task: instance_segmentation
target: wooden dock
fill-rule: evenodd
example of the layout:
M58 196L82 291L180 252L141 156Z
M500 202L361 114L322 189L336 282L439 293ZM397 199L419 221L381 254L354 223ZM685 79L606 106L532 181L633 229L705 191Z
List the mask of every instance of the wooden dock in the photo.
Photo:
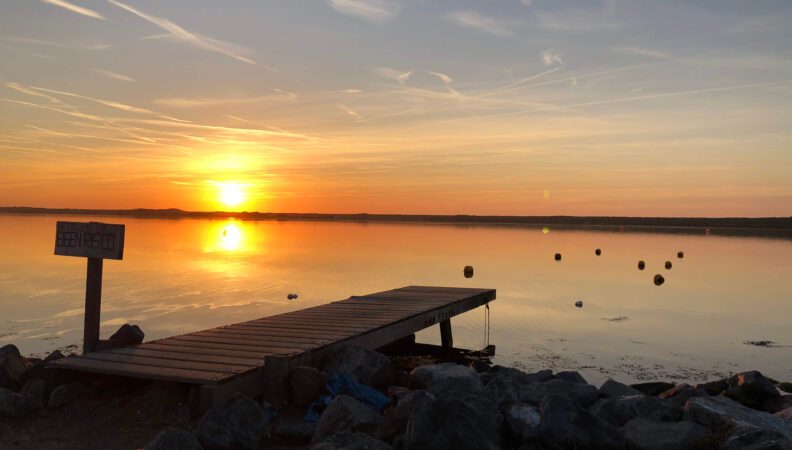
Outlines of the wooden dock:
M282 402L289 371L296 366L310 363L324 351L344 342L372 349L378 348L439 323L443 346L452 347L450 318L488 303L496 298L495 289L457 288L410 286L363 296L357 296L315 307L112 350L94 352L49 363L51 367L120 376L169 381L193 385L197 389L201 409L220 402L237 392L253 396L263 395L274 403Z

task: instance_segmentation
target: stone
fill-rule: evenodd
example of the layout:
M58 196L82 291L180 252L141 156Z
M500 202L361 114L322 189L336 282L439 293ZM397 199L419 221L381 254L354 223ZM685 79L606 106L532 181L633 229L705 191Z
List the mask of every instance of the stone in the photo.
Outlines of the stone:
M503 421L502 415L490 400L480 395L464 393L453 393L455 394L441 396L432 402L422 402L416 407L411 415L404 435L403 448L412 449L453 449L457 450L500 449L500 428Z
M21 400L22 402L22 396L7 388L0 387L0 417L14 417L18 416Z
M505 367L503 366L495 365L490 368L490 370L480 376L484 385L495 379L500 378L512 379L518 382L522 383L541 382L548 381L554 378L552 370L547 369L532 373L526 373L514 368Z
M741 442L745 443L749 440L787 440L792 446L792 428L781 418L765 412L751 409L723 396L711 396L707 397L696 397L689 399L685 407L685 419L695 422L703 426L713 429L729 427L732 431L727 440L734 438ZM747 440L746 436L754 436ZM738 437L743 434L743 438Z
M787 422L791 425L792 425L792 407L790 407L783 410L779 411L775 413L775 416L779 417Z
M474 268L471 266L465 266L463 270L464 277L467 278L472 278L474 274Z
M270 413L254 400L244 395L236 393L222 406L213 407L202 416L196 427L196 436L205 450L235 449L244 450L260 448L261 440L267 430L271 417Z
M352 397L347 395L339 395L333 399L321 415L311 442L315 444L323 441L330 436L336 433L344 431L374 433L383 417L372 408Z
M55 350L52 352L44 358L44 362L49 362L54 361L65 358L65 357L60 350Z
M399 400L395 407L390 410L385 416L377 432L376 436L381 439L388 441L392 441L397 436L404 433L408 422L414 411L421 405L430 403L435 400L435 396L423 390L413 390L403 395Z
M731 428L728 435L723 441L721 445L721 449L726 450L792 450L792 440L780 436L776 433L765 429L748 425L738 425Z
M593 415L606 422L616 427L621 427L631 420L639 418L659 421L662 420L678 420L681 416L681 412L674 409L671 405L656 397L641 395L635 395L637 396L615 397L598 400L588 411Z
M599 396L605 398L624 396L644 395L641 391L611 379L609 379L598 389Z
M671 405L677 412L682 413L685 405L690 398L696 397L709 396L707 390L700 386L692 387L685 383L680 383L673 388L658 395L658 397L665 400L667 404Z
M438 364L429 364L420 366L414 369L410 375L410 388L428 388L438 381L452 378L459 380L461 379L463 383L467 383L481 387L482 382L478 374L473 368L455 363L442 363Z
M178 430L174 428L170 428L161 432L150 442L146 446L143 450L202 450L203 448L195 434L186 431Z
M719 395L729 387L728 381L725 379L720 379L701 384L695 386L696 388L700 387L706 390L710 395L717 396Z
M469 365L471 367L479 374L487 372L491 368L491 364L487 361L482 359L477 359L472 361Z
M124 324L112 335L110 336L109 340L116 343L122 347L126 346L135 345L142 343L145 335L141 329L136 325Z
M324 371L330 373L345 373L352 376L360 383L380 389L384 389L398 381L398 372L391 362L390 358L378 352L361 347L350 345L342 345L335 349L327 357L323 366Z
M689 449L707 437L709 433L707 429L695 423L683 421L677 422L656 421L639 418L630 421L620 429L636 449L641 450Z
M279 423L271 427L270 433L272 437L281 440L296 443L309 443L316 429L316 424L303 422L294 424L288 423Z
M561 379L555 379L534 385L535 388L527 400L530 403L538 405L547 395L557 395L566 397L578 403L584 407L588 407L596 401L598 397L598 389L591 385L572 382Z
M665 283L665 278L660 274L656 274L654 277L653 281L656 286L660 286Z
M49 395L46 382L40 379L34 379L25 383L21 392L21 396L29 400L34 409L41 409L46 407L48 403Z
M763 409L763 404L769 400L780 397L780 394L773 383L757 371L750 371L737 374L727 380L728 388L722 393L727 397L739 402L746 406L756 409Z
M598 392L595 387L587 384L577 383L561 379L552 379L544 382L526 381L518 377L498 377L485 386L484 394L502 410L511 403L525 403L538 406L545 397L555 394L568 398L587 408L598 399Z
M12 389L17 389L21 387L22 383L22 379L26 370L32 367L32 363L21 355L17 347L11 344L0 347L0 387L4 387Z
M85 387L80 383L75 382L73 383L64 384L54 388L50 393L47 405L48 409L59 409L74 402L85 394Z
M775 413L791 407L792 407L792 395L785 395L778 397L769 399L764 402L762 406L761 410L771 413Z
M327 381L325 376L316 368L305 366L299 366L290 371L289 380L292 392L292 398L294 406L305 407L312 403L324 389L325 385Z
M560 379L575 383L588 384L588 383L582 375L576 371L560 371L555 376L556 379Z
M563 450L570 449L582 450L593 449L627 449L628 441L618 429L590 414L579 405L567 398L557 395L550 395L542 401L540 406L541 420L539 428L539 440L543 448Z
M675 384L670 383L666 382L646 382L644 383L633 384L629 386L639 391L645 395L656 396L675 387Z
M364 433L358 432L339 432L329 437L318 444L313 446L311 450L391 450L394 448L386 443Z
M782 382L777 385L777 387L782 391L792 394L792 383L788 382Z
M458 392L477 394L482 394L483 390L483 386L480 379L477 375L476 377L454 377L442 378L434 381L426 390L431 393L437 395L447 395Z
M537 407L519 403L515 403L506 408L504 415L504 419L507 429L511 435L517 442L522 443L536 438L539 433L539 427L541 419L540 411Z

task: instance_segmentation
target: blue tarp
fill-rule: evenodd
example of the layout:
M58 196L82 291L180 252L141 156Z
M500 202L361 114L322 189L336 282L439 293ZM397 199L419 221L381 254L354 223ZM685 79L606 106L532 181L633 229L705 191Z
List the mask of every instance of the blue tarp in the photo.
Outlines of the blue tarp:
M334 373L326 385L326 389L329 394L323 396L317 401L311 404L308 408L306 415L303 419L304 422L315 423L319 421L320 414L317 410L326 407L336 396L342 394L351 396L379 411L390 402L387 396L368 386L358 382L350 375L343 373Z

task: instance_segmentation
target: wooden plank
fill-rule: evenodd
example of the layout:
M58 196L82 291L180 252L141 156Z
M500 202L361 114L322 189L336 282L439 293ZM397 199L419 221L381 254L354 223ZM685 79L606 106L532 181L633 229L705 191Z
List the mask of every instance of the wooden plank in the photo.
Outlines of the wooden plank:
M314 328L308 327L278 326L274 326L251 324L239 324L233 326L234 329L257 330L262 330L265 332L271 331L276 332L290 332L321 337L326 337L343 336L360 333L360 330L341 330L343 331L327 330L324 329L320 331Z
M95 352L84 356L84 358L99 361L116 362L168 368L195 370L206 372L214 372L226 374L233 374L242 373L256 368L254 366L243 366L238 363L234 365L220 364L205 362L200 362L186 361L134 355L120 354L109 352Z
M272 353L264 352L256 352L247 350L243 351L238 350L220 349L194 346L162 344L158 341L152 341L133 348L171 352L193 353L201 355L209 355L224 356L247 359L262 360Z
M218 335L231 335L254 336L266 339L273 338L288 338L292 339L296 342L306 342L310 343L318 341L334 340L334 337L322 336L306 336L299 332L290 332L286 330L277 331L257 330L246 329L239 327L233 328L223 328L208 330L200 333L212 333Z
M202 353L175 351L171 348L166 350L144 347L124 347L126 348L114 349L109 353L150 357L185 361L204 362L232 365L247 366L261 366L264 362L264 358L246 358L237 356L217 355Z
M336 331L336 332L361 331L366 331L366 325L346 324L338 324L334 325L328 324L315 324L292 323L272 320L268 319L261 319L245 322L244 325L249 326L262 326L274 328L302 329L313 330Z
M264 345L272 345L291 344L295 343L312 345L323 344L333 339L308 339L292 336L269 336L256 333L243 333L226 330L210 330L201 332L192 333L187 336L219 337L233 339L242 339L255 341Z
M373 324L382 322L384 323L388 321L388 319L362 318L359 320L355 320L341 321L332 319L312 318L301 318L301 320L295 320L295 318L277 317L273 317L266 322L269 323L285 323L287 324L298 323L314 325L332 325L340 323L350 323L355 325L364 327Z
M81 357L65 358L49 363L55 367L112 375L134 377L193 384L215 384L220 380L234 376L230 373L207 372L192 370L157 367L116 362L99 361Z
M244 346L222 343L204 342L193 340L183 340L179 336L158 342L159 344L177 347L185 346L186 347L195 347L211 349L229 350L236 351L264 352L270 355L276 355L289 354L300 351L300 349L268 348L257 346Z
M288 346L284 345L266 345L266 341L260 341L243 339L216 337L208 337L187 335L183 335L169 339L169 341L173 340L199 343L216 344L245 348L258 349L268 348L266 349L285 351L302 351L313 347L309 344L294 343Z

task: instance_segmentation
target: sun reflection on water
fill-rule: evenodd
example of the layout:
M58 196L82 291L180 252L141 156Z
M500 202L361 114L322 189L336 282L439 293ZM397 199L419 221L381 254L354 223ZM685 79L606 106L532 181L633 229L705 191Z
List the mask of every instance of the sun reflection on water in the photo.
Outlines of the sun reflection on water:
M205 253L220 252L236 252L245 251L247 243L245 233L243 229L244 227L233 220L212 224L207 231L206 240L203 250Z

